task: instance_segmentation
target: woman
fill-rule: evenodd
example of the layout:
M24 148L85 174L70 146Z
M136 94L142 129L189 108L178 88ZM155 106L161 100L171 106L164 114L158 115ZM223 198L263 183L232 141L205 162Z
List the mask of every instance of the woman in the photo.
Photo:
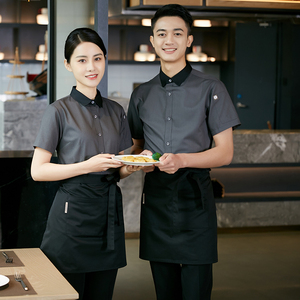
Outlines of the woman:
M41 247L44 252L70 283L78 292L81 299L111 299L118 268L126 266L122 199L120 190L116 184L117 181L140 169L140 167L129 166L112 159L115 154L120 154L132 145L132 141L129 128L124 110L118 103L102 97L97 87L103 76L105 69L106 50L102 40L96 32L88 28L78 28L71 32L67 38L65 45L65 66L68 71L72 72L76 80L76 86L72 89L71 94L49 105L46 110L34 145L35 149L32 162L31 173L33 179L37 181L61 181L60 185L49 214L48 220ZM51 158L56 149L59 164L52 163Z

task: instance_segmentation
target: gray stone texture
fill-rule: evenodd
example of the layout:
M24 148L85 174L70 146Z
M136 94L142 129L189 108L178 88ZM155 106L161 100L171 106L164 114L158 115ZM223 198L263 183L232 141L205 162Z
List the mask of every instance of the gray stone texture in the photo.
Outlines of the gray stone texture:
M36 136L38 132L40 123L45 109L48 103L47 100L37 100L19 101L10 101L0 102L0 150L33 150L33 144Z

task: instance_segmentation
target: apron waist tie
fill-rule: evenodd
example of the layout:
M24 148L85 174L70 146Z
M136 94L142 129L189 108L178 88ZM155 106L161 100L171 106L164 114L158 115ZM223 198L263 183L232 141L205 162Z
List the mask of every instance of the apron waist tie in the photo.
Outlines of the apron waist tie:
M116 182L118 182L120 178L117 176L120 173L116 172L114 174L106 176L105 179L106 180L110 183L109 189L108 210L107 231L107 249L110 250L114 250L115 247L114 242L115 237L114 233L115 212L116 204Z
M199 177L199 174L202 174L206 179L208 175L209 177L209 171L206 169L196 169L196 173L193 169L188 169L183 171L181 175L177 180L173 182L173 195L171 199L172 199L173 205L173 232L179 232L178 225L178 189L179 183L180 183L187 178L191 178L191 179L196 181L199 190L199 194L198 196L201 203L203 210L205 207L204 208L203 190L202 183Z

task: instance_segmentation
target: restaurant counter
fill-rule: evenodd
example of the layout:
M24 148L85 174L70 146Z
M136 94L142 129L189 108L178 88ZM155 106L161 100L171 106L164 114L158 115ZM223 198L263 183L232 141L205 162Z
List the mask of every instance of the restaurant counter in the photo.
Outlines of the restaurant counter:
M0 101L0 150L29 150L29 151L34 150L32 146L39 129L40 123L45 110L49 102L45 100L20 100ZM16 151L21 152L23 151Z
M1 151L0 149L0 158L31 158L33 154L33 149L32 151L28 150L5 150Z
M211 176L224 186L224 197L216 197L218 228L285 226L300 226L300 130L235 130L233 135L234 145L234 155L231 165L212 169ZM125 223L126 232L132 233L139 232L140 204L144 176L142 170L119 182L123 192Z
M212 169L212 177L217 179L224 187L224 197L216 198L218 226L223 228L234 227L269 226L289 226L300 225L300 163L300 130L234 130L234 141L235 151L232 164L225 167ZM34 182L30 175L30 169L33 150L1 150L0 155L0 178L1 240L1 248L16 248L39 247L45 227L48 213L58 186L58 182ZM123 194L125 227L126 234L139 233L140 202L144 177L143 171L139 171L124 179L119 182Z
M58 186L58 182L36 182L31 178L30 171L33 151L0 151L0 219L1 231L0 248L29 248L39 247L45 227L48 213L53 199Z

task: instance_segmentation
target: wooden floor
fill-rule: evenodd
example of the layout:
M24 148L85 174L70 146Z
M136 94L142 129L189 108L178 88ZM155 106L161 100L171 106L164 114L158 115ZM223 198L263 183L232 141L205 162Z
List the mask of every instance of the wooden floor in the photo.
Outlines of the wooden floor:
M219 233L219 262L214 265L214 285L211 300L300 300L300 230L291 230L289 231L261 232L257 231L253 232L249 232ZM138 239L127 239L126 241L128 266L120 269L118 275L113 300L156 300L150 269L148 262L138 259Z

